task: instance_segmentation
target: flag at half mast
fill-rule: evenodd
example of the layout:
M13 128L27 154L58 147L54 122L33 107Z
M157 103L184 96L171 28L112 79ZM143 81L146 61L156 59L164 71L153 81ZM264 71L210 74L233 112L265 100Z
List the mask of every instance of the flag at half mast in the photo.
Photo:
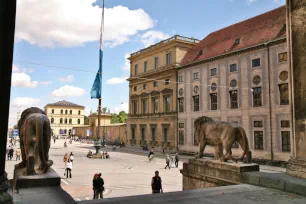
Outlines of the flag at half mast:
M91 98L99 99L101 98L102 88L102 74L103 56L103 40L104 22L104 0L103 0L102 15L100 33L100 41L99 58L99 69L96 75L96 77L91 90Z

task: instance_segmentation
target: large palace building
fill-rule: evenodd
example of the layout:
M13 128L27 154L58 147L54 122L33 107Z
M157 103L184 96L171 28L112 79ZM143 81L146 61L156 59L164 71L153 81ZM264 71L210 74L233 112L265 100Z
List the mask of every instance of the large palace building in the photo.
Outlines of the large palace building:
M193 48L189 50L182 60L182 64L178 69L178 90L177 94L178 106L178 126L177 131L178 143L180 151L199 152L198 144L199 138L195 138L193 123L195 119L201 116L207 116L218 120L235 122L241 124L245 129L254 158L278 160L288 160L290 156L292 136L290 101L289 95L290 89L289 67L287 54L286 33L286 8L284 6L263 14L211 33ZM240 153L240 148L233 151L234 155ZM211 153L212 148L207 148L207 153ZM234 147L238 147L237 143Z
M127 123L127 137L130 144L133 145L168 148L175 148L177 145L176 135L177 127L177 106L176 102L177 90L177 86L176 82L177 76L177 67L189 49L195 46L199 41L195 39L183 37L177 35L168 39L132 54L129 59L130 63L129 94L129 117Z
M83 126L84 124L84 111L85 107L80 105L65 101L59 101L59 102L47 104L44 108L44 110L47 115L49 119L51 124L51 128L54 136L67 136L69 135L69 131L71 132L73 128L74 127Z

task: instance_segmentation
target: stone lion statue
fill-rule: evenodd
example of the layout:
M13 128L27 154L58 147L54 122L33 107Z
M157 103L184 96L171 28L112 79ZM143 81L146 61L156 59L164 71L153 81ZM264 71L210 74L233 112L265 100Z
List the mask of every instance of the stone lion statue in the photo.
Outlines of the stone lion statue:
M248 140L245 132L242 126L236 123L224 122L220 121L216 121L211 118L204 116L197 118L194 122L194 130L195 128L194 137L199 138L200 150L198 158L202 158L206 145L215 146L215 159L219 159L222 161L232 160L234 161L243 160L245 155L250 151L249 149ZM238 158L233 158L231 148L235 142L238 142L243 150L242 155ZM225 154L223 153L225 150Z
M25 168L24 175L28 175L43 174L47 172L50 167L53 163L53 161L49 159L49 153L51 137L51 131L50 122L45 112L40 109L35 107L31 107L23 111L20 119L18 123L18 127L20 134L20 146L22 157L22 162L15 167L18 168Z

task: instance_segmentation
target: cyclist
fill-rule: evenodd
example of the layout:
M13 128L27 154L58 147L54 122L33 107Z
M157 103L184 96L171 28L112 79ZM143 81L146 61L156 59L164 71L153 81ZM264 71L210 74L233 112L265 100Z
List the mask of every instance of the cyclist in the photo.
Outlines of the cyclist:
M154 153L153 150L150 150L150 152L148 156L150 162L151 161L152 161L154 157Z

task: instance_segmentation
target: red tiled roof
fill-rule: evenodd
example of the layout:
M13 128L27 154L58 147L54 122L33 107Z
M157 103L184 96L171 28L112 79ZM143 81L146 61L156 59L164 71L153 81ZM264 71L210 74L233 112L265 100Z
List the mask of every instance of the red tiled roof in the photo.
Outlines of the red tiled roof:
M246 20L222 29L211 33L206 37L199 43L188 51L182 61L183 65L196 61L203 60L218 56L227 53L249 47L280 38L285 37L286 35L286 31L284 26L286 23L286 8L287 7L283 6L265 13ZM240 38L240 44L235 44L235 40ZM204 50L202 55L199 54L200 50Z

